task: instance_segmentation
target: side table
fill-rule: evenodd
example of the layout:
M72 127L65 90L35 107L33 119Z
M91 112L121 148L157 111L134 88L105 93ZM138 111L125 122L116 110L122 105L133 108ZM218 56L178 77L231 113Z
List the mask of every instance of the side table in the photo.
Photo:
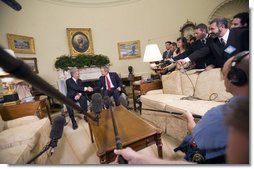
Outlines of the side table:
M18 103L15 105L1 105L0 108L0 115L1 115L3 120L5 120L5 121L14 119L30 115L35 115L39 117L39 118L43 118L44 116L44 112L41 111L45 106L48 112L47 104L46 106L46 100L42 99L44 100L37 100L29 102L22 103Z
M147 93L148 91L158 89L162 89L162 81L160 80L154 80L154 81L147 83L141 83L141 81L137 81L133 82L132 88L133 102L134 107L134 111L136 111L137 107L136 108L137 100L135 97L135 90L136 90L140 91L140 95L143 95ZM141 112L141 104L140 106L140 114Z

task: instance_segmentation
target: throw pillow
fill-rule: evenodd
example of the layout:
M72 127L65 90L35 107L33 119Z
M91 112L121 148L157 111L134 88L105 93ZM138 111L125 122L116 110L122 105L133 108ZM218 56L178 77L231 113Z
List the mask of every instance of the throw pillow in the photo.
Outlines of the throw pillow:
M174 71L168 75L163 75L161 79L162 79L163 93L166 94L173 94L182 95L181 78L181 72L179 71Z
M194 96L200 98L204 100L220 101L222 102L226 101L232 97L233 96L229 93L227 93L225 87L222 73L220 68L216 68L211 70L202 72L198 77L196 84Z

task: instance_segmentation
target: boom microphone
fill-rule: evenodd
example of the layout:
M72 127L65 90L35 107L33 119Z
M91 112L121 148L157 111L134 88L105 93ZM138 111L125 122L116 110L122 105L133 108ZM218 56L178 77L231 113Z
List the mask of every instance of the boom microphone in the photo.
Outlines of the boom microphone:
M14 0L2 0L2 2L6 4L13 9L17 11L20 11L22 8L20 4Z
M113 106L113 104L109 96L104 96L103 100L104 104L107 109Z
M173 112L162 110L156 109L158 110L154 109L142 108L142 110L152 111L157 112L165 113L175 115L182 115L185 113ZM197 118L201 119L202 117L202 116L194 114L191 115L195 118Z
M107 108L109 108L109 109L111 113L113 127L114 131L116 146L117 149L121 149L123 148L120 138L118 131L116 122L113 110L112 109L112 102L109 96L105 96L104 99L104 103ZM128 164L128 161L123 158L122 155L119 155L118 158L118 163L121 164Z
M97 93L96 93L91 96L92 102L92 111L95 113L96 117L97 123L99 122L100 114L100 113L102 110L102 104L103 106L102 98L101 94Z
M102 110L102 96L98 93L96 93L91 96L92 102L92 108L93 112L98 113L100 113Z
M62 136L63 130L65 123L65 118L62 116L58 116L53 122L53 123L50 135L51 140L50 142L50 146L53 148L57 146L57 145L58 138L59 140Z
M52 128L50 133L50 137L51 139L49 143L37 154L29 160L26 164L30 164L35 160L42 155L42 154L50 149L50 151L51 155L52 155L54 147L58 146L57 145L58 139L60 139L62 136L64 126L65 122L65 118L63 116L59 116L57 117L56 117L53 123Z
M88 117L93 120L96 121L96 119L92 116L83 110L71 100L69 99L65 96L43 79L34 73L27 64L24 63L21 59L17 59L12 56L7 52L0 46L0 67L2 67L4 71L11 74L11 75L24 80L31 84L34 87L43 93L53 98L55 98L60 102L67 105L72 108L78 111L83 113Z

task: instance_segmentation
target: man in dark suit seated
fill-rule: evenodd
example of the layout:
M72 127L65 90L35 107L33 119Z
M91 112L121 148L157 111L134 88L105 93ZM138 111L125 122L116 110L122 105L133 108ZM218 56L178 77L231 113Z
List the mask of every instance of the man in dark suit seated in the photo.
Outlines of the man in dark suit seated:
M66 81L67 93L67 97L74 101L79 103L81 108L84 112L87 112L87 99L85 93L86 90L87 92L89 88L82 85L82 82L80 78L80 74L78 69L74 68L75 69L70 70L71 78L67 79ZM74 130L78 128L78 126L74 117L74 113L73 109L67 106L67 110L69 114L69 116L72 122L73 128ZM84 118L86 121L86 117L84 114Z
M113 72L109 72L109 68L106 66L104 66L100 68L101 74L103 76L100 76L97 87L94 87L94 88L90 90L90 88L89 87L89 91L97 91L97 92L101 90L102 88L104 96L109 96L109 97L113 96L115 103L116 106L119 106L120 104L120 100L121 88L123 84L121 79L118 75L117 73Z

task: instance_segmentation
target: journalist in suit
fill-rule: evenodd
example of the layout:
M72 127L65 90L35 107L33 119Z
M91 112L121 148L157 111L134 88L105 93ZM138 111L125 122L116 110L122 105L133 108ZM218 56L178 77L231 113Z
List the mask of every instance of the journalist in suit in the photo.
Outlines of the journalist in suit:
M120 104L120 100L121 88L123 84L121 79L118 75L117 73L113 72L109 72L109 68L106 66L100 67L101 75L99 79L97 87L95 87L91 90L97 92L101 90L103 90L104 97L105 96L109 96L109 97L113 96L116 106L119 106Z
M81 108L84 112L87 112L87 99L85 93L85 91L88 91L88 88L83 86L82 83L81 79L78 78L80 78L80 74L78 69L72 69L70 72L71 76L72 77L66 80L67 93L67 97L74 101L79 103ZM69 114L69 116L72 122L73 128L74 130L79 127L78 126L74 117L74 113L73 109L67 106L67 110ZM84 114L84 118L86 121L86 117Z
M208 36L208 29L206 25L202 23L199 23L194 29L194 33L196 40L188 47L187 51L173 58L174 62L175 61L186 58L186 57L195 52L195 51L200 49L206 46L209 46L212 41L212 38ZM198 69L205 69L209 62L210 64L211 55L213 54L210 54L200 58L196 60L195 61L195 68Z
M222 68L227 59L242 51L249 50L249 29L245 28L240 28L242 29L237 28L229 29L228 27L228 23L227 19L223 18L214 18L210 23L210 34L213 38L211 43L208 45L196 51L187 57L178 61L178 63L183 64L190 61L194 61L207 55L212 54L211 56L210 62L207 68L206 69L208 70L214 68Z

